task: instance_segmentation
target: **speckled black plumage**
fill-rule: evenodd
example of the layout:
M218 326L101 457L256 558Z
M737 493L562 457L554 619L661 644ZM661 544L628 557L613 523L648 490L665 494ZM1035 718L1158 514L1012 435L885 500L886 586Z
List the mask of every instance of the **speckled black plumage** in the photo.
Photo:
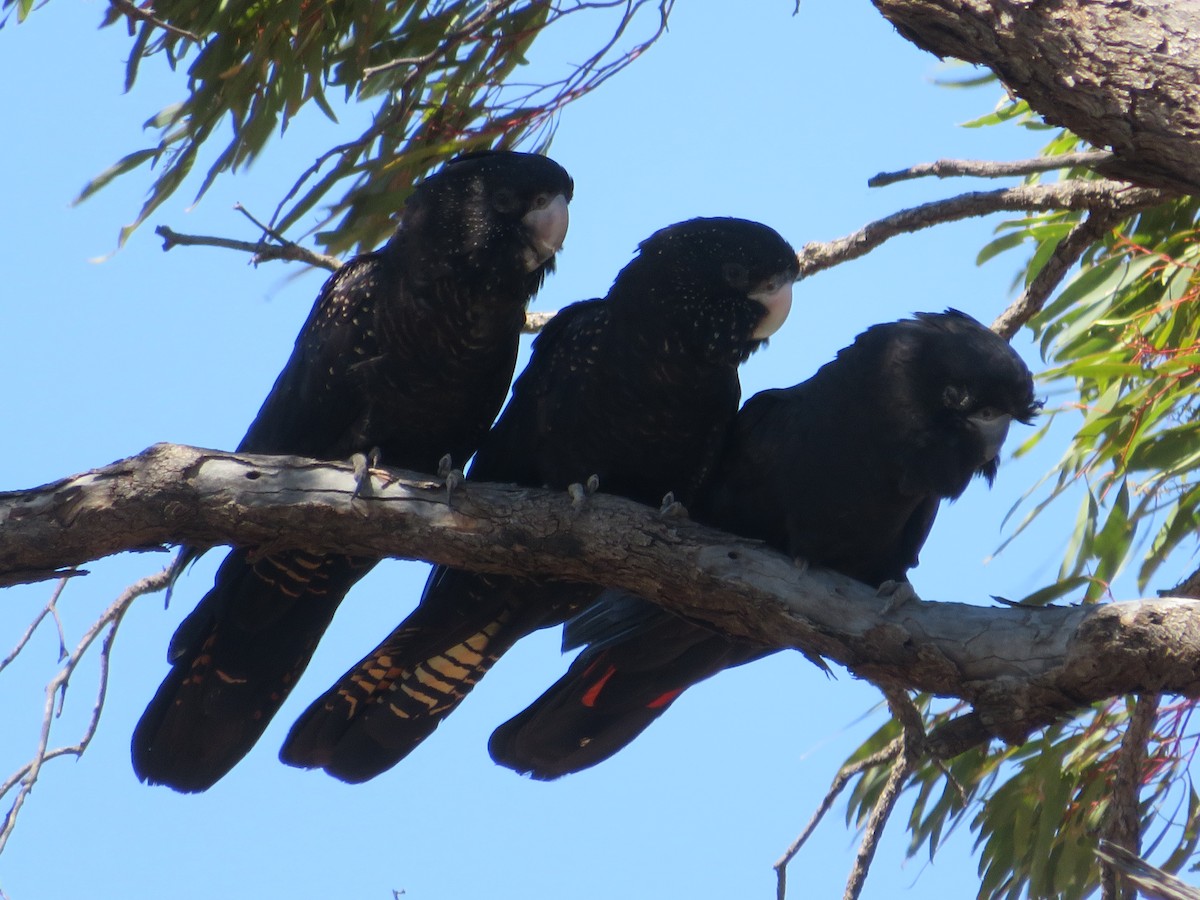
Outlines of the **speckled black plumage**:
M872 327L809 380L788 389L765 391L750 399L739 414L722 460L694 515L707 524L760 540L786 553L874 585L906 580L932 525L941 500L957 498L976 474L991 482L1009 417L1027 423L1036 412L1031 375L1007 343L967 316L951 311ZM567 625L567 647L588 645L561 679L528 708L495 731L488 746L497 763L549 780L596 764L622 749L665 711L684 689L724 669L764 655L763 649L736 643L626 593L612 591Z
M469 477L564 489L597 474L601 490L657 506L669 490L684 502L695 496L710 471L739 400L737 368L762 342L754 336L770 316L756 297L762 292L789 301L798 263L790 246L767 226L735 219L698 219L665 228L641 244L638 256L620 273L606 299L575 303L560 312L536 340L530 364L516 383L511 401L481 448ZM364 781L394 765L428 736L502 653L524 634L560 621L595 598L598 589L585 585L545 584L438 567L432 572L418 608L388 638L309 708L292 729L280 757L291 765L322 768L345 781Z
M566 228L566 206L574 186L559 164L531 153L487 152L461 156L416 187L406 204L397 232L381 250L351 259L325 283L297 339L293 353L238 448L242 451L342 459L376 450L386 464L432 473L445 453L462 463L474 452L503 401L512 376L527 303L554 266L554 253ZM140 779L186 791L205 790L230 769L254 744L304 669L344 594L376 561L295 551L255 560L250 550L234 550L224 559L212 588L174 634L168 656L172 668L139 723L132 739L133 765Z

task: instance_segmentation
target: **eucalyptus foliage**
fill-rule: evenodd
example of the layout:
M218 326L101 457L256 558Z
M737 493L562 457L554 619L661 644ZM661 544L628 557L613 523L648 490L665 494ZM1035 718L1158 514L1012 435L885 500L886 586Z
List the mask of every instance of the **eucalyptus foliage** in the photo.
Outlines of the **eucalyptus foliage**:
M1052 433L1070 435L1063 457L1018 507L1027 507L1016 534L1052 504L1081 497L1074 532L1064 543L1064 559L1057 578L1022 602L1040 605L1061 597L1090 603L1108 597L1110 584L1127 566L1136 565L1139 590L1144 590L1167 562L1185 569L1172 571L1165 592L1193 567L1200 513L1200 431L1195 420L1200 363L1200 199L1182 198L1121 221L1085 253L1070 281L1029 324L1048 367L1038 377L1051 399L1037 433L1017 451L1024 454ZM980 898L1081 898L1098 890L1101 871L1094 853L1113 804L1118 751L1130 717L1126 703L1113 700L1046 729L1018 747L975 748L941 765L926 762L910 780L909 854L935 853L947 833L965 823L974 833L980 857ZM1139 813L1144 852L1162 857L1161 867L1174 873L1192 860L1200 837L1200 801L1189 770L1200 737L1190 726L1193 703L1184 700L1160 710L1140 776ZM979 253L979 263L1020 247L1028 252L1017 286L1029 285L1084 212L1034 213L1001 224L997 237ZM887 778L886 766L865 771L854 784L847 818L862 827ZM1022 101L1007 101L994 113L968 124L976 127L1014 123L1028 128L1047 129ZM865 758L899 736L899 724L890 720L847 761ZM966 711L959 705L933 712L929 698L918 698L928 732ZM1074 135L1061 131L1042 151L1050 157L1085 149ZM1088 170L1065 170L1062 179L1094 178Z
M127 27L133 44L124 77L126 89L133 86L147 60L187 73L181 99L149 118L145 127L158 135L155 144L129 153L84 186L81 201L123 175L154 172L146 201L133 222L121 230L122 241L182 185L202 158L207 166L196 195L201 198L217 177L252 163L304 108L314 108L336 122L335 104L345 101L371 103L375 111L369 128L320 154L280 200L267 225L278 235L303 227L331 254L372 248L391 233L394 215L418 179L458 152L489 147L543 149L549 143L558 111L627 65L662 33L673 0L609 0L602 2L531 0L336 0L249 0L215 3L204 0L157 0L152 4L112 0L102 24ZM583 63L554 74L525 79L514 78L536 40L555 25L578 13L588 13L598 49ZM22 20L36 8L28 0L0 0L0 8ZM625 34L643 7L650 12L640 41Z

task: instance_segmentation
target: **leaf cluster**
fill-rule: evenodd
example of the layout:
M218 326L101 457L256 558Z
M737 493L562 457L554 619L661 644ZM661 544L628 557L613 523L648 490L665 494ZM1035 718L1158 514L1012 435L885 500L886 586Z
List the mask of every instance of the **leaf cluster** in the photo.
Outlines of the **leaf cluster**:
M328 0L250 0L217 4L195 0L158 0L152 5L113 0L102 24L127 26L133 43L126 69L125 89L133 87L146 61L154 57L187 74L184 99L159 111L144 126L158 136L153 144L126 155L86 185L77 199L82 201L121 176L150 168L156 172L141 211L119 234L122 242L186 181L210 144L224 142L202 177L196 198L203 197L219 175L251 165L304 108L314 106L336 123L335 103L355 101L374 104L373 120L363 132L322 153L281 198L268 224L277 235L303 225L330 254L373 248L390 234L393 218L416 181L450 157L466 150L524 145L539 151L549 143L559 110L621 70L661 34L673 0L643 0L553 3L548 0ZM610 38L595 41L602 49L563 75L521 85L513 76L537 38L556 23L584 11L615 16ZM640 43L627 40L625 32L643 6L657 11L657 27ZM31 9L25 0L0 0L1 7L23 19Z
M1054 400L1037 431L1017 452L1026 454L1056 428L1072 435L1062 458L1022 502L1041 494L1014 531L1018 533L1057 500L1083 495L1057 580L1024 600L1039 605L1083 589L1085 602L1101 599L1114 578L1140 553L1137 580L1142 590L1175 550L1195 547L1200 517L1200 432L1195 419L1200 371L1200 199L1182 198L1120 221L1084 255L1071 281L1030 323L1048 369L1038 377ZM1019 747L975 748L942 764L925 761L910 778L909 855L927 846L931 858L949 832L966 822L981 853L979 898L1084 897L1099 888L1100 871L1094 854L1114 796L1115 761L1130 717L1124 703L1098 706L1077 720L1053 726ZM1175 872L1194 855L1200 835L1200 800L1188 773L1197 738L1188 732L1192 703L1180 702L1160 714L1142 772L1139 816L1143 835L1154 834L1143 851L1166 853L1162 868ZM978 254L980 263L1018 247L1029 252L1016 283L1030 285L1064 239L1088 215L1080 212L1031 213L999 225L997 237ZM888 778L886 765L862 772L854 786L847 817L862 827ZM1039 130L1048 129L1022 101L1007 100L992 113L967 124L972 128L1007 124ZM847 763L866 758L901 734L895 720L887 722ZM929 698L918 699L927 732L964 712L960 705L934 712ZM1055 156L1084 149L1074 134L1056 131L1042 155ZM1059 178L1094 179L1090 170L1065 169Z

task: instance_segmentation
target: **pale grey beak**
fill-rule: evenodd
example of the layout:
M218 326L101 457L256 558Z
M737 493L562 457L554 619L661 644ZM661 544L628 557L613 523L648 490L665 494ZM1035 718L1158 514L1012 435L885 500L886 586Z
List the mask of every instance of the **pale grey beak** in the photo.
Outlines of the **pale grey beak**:
M526 270L532 272L554 256L562 247L568 228L569 220L568 203L564 194L557 194L547 205L532 210L523 217L522 221L529 231L532 246L526 248L524 259Z
M989 461L997 457L1006 438L1013 416L1006 414L984 416L978 414L967 418L977 430L984 443L985 460Z
M792 293L793 283L788 279L783 285L773 290L766 289L747 295L752 299L763 305L767 310L766 314L752 334L752 338L756 340L763 340L777 332L789 315L792 303Z

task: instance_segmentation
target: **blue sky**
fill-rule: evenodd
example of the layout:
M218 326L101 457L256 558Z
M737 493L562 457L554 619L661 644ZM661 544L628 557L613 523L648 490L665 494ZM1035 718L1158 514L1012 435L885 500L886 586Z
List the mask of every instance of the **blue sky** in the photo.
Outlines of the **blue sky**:
M516 897L596 898L773 896L772 862L807 821L842 760L878 725L878 692L843 672L830 679L793 653L730 672L692 691L630 748L598 768L551 784L534 783L493 765L485 752L489 732L539 694L564 668L553 632L540 634L511 652L437 733L398 767L367 785L351 786L280 765L275 754L294 716L410 610L426 577L424 564L388 562L355 588L293 696L253 753L208 794L187 797L137 783L128 763L128 734L164 674L166 643L179 620L207 589L220 554L212 552L183 579L167 612L158 595L141 599L121 628L101 731L83 760L49 763L0 862L0 887L14 900L57 898L346 897L367 898ZM88 179L146 140L140 124L184 91L184 79L157 61L143 65L137 89L121 94L127 39L121 29L96 30L104 3L52 3L0 31L2 205L8 221L0 251L5 278L0 376L6 425L0 456L0 490L24 488L119 459L163 440L233 449L280 369L323 277L277 263L254 268L235 252L198 248L162 252L152 226L253 239L234 202L266 216L297 174L323 149L357 130L365 111L346 109L340 129L309 110L254 168L220 182L193 208L187 187L114 254L118 228L137 214L148 180L130 175L78 208L68 202ZM567 110L550 153L576 178L571 230L556 273L535 303L542 310L603 293L640 240L664 224L698 215L734 215L765 221L795 244L836 238L896 209L979 186L975 183L919 182L869 190L868 176L940 157L1017 158L1035 154L1040 136L1015 129L962 129L958 124L990 110L1000 90L951 91L931 84L946 69L899 37L869 5L806 0L794 17L790 0L755 4L679 3L666 37L631 68ZM951 225L894 240L873 254L797 284L791 321L743 370L743 395L801 381L870 323L954 305L988 322L1009 303L1016 257L974 265L998 219ZM923 598L985 603L989 595L1020 597L1048 582L1058 564L1074 510L1064 508L985 566L1003 536L1002 516L1052 461L1050 451L1004 465L993 492L978 484L942 515L912 580ZM969 835L955 835L934 861L904 861L903 804L875 861L865 898L966 896L976 876ZM36 743L43 685L55 669L56 638L45 628L1 680L0 774L26 760ZM143 554L98 562L66 591L60 605L69 643L125 585L165 564L165 556ZM856 842L837 808L792 868L793 897L840 896ZM0 650L6 650L51 592L48 584L9 590L0 606ZM55 742L70 742L91 708L95 668L84 667L73 684ZM534 49L535 63L552 67L583 57L587 36L578 31ZM1016 343L1036 368L1027 338Z

